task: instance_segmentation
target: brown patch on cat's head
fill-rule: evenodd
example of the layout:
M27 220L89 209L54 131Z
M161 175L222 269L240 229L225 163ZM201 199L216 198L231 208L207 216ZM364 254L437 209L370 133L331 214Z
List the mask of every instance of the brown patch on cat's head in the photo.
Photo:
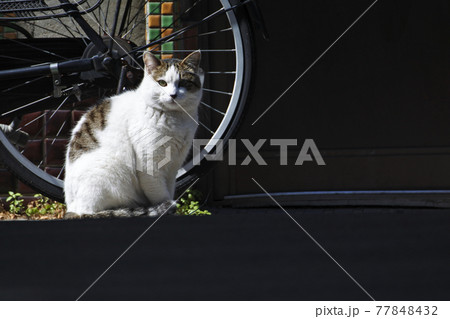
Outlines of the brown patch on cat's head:
M185 69L189 72L197 73L199 69L201 58L201 54L200 50L198 50L191 53L181 61L180 66Z
M173 59L161 60L155 56L150 52L145 52L143 56L146 72L153 77L156 82L165 75L170 66L174 65L180 74L180 82L190 90L193 90L201 88L201 80L199 75L201 55L200 51L198 50L190 54L182 60L178 59Z
M184 86L189 90L201 88L201 82L199 74L201 57L201 52L198 50L193 52L181 61L177 63L177 67L180 74L181 75L180 84Z

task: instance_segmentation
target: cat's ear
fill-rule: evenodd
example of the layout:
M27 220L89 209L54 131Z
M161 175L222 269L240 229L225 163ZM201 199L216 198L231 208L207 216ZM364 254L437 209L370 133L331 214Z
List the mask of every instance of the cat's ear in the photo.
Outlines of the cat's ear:
M144 64L145 64L147 72L149 72L149 73L161 65L161 61L155 56L150 52L146 51L143 55Z
M201 52L200 50L196 50L188 55L187 57L182 60L181 64L187 64L195 68L196 72L198 71L200 65L201 57Z

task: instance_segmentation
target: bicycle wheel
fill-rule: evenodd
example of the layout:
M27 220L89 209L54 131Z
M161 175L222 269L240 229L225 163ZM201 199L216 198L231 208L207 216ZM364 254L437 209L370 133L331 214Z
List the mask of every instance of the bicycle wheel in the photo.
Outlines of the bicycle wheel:
M204 96L200 105L199 124L196 137L207 141L195 163L191 156L177 175L177 189L183 188L195 178L207 172L213 163L206 160L205 156L215 151L220 142L225 144L235 133L241 120L251 85L253 61L252 33L244 7L231 8L240 1L218 0L214 1L198 0L165 2L129 1L116 1L104 0L94 11L84 14L84 18L104 39L105 44L116 51L115 60L124 57L133 68L142 67L141 61L143 52L149 50L163 58L182 58L190 52L198 49L202 50L202 67L205 71ZM63 201L64 155L70 131L85 110L99 98L114 94L119 78L102 74L83 73L63 74L61 82L68 85L59 88L61 96L55 95L54 78L47 76L0 82L0 99L2 107L7 106L5 111L0 110L0 123L8 124L20 115L20 122L15 129L29 133L29 140L26 145L18 146L0 130L0 156L4 163L24 182L39 192L59 201ZM44 20L28 20L17 23L33 35L34 39L0 39L1 70L76 59L82 57L90 57L99 53L72 17L55 16ZM131 72L126 74L131 87L139 82L139 74ZM80 10L87 10L99 2L91 0L80 3Z

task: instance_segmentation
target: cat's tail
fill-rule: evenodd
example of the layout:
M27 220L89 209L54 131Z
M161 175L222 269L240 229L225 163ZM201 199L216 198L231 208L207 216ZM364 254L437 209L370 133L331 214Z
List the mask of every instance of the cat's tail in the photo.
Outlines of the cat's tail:
M160 204L155 206L149 207L127 208L123 208L111 210L106 210L94 213L95 214L79 214L72 212L68 212L64 215L64 219L83 219L118 218L143 217L147 216L150 217L156 217L160 216L164 214L174 214L176 207L176 201L172 200L167 200Z

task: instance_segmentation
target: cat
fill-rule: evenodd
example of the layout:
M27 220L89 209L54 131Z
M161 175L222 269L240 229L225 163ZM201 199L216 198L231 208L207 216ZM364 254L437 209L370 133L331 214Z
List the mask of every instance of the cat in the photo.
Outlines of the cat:
M144 53L144 77L138 88L106 99L92 108L82 117L73 130L66 154L66 159L64 189L67 208L66 218L130 217L143 215L159 216L174 207L174 196L177 171L182 165L192 144L197 125L198 108L202 95L203 71L200 67L201 51L194 51L182 60L176 59L161 60L149 52Z

